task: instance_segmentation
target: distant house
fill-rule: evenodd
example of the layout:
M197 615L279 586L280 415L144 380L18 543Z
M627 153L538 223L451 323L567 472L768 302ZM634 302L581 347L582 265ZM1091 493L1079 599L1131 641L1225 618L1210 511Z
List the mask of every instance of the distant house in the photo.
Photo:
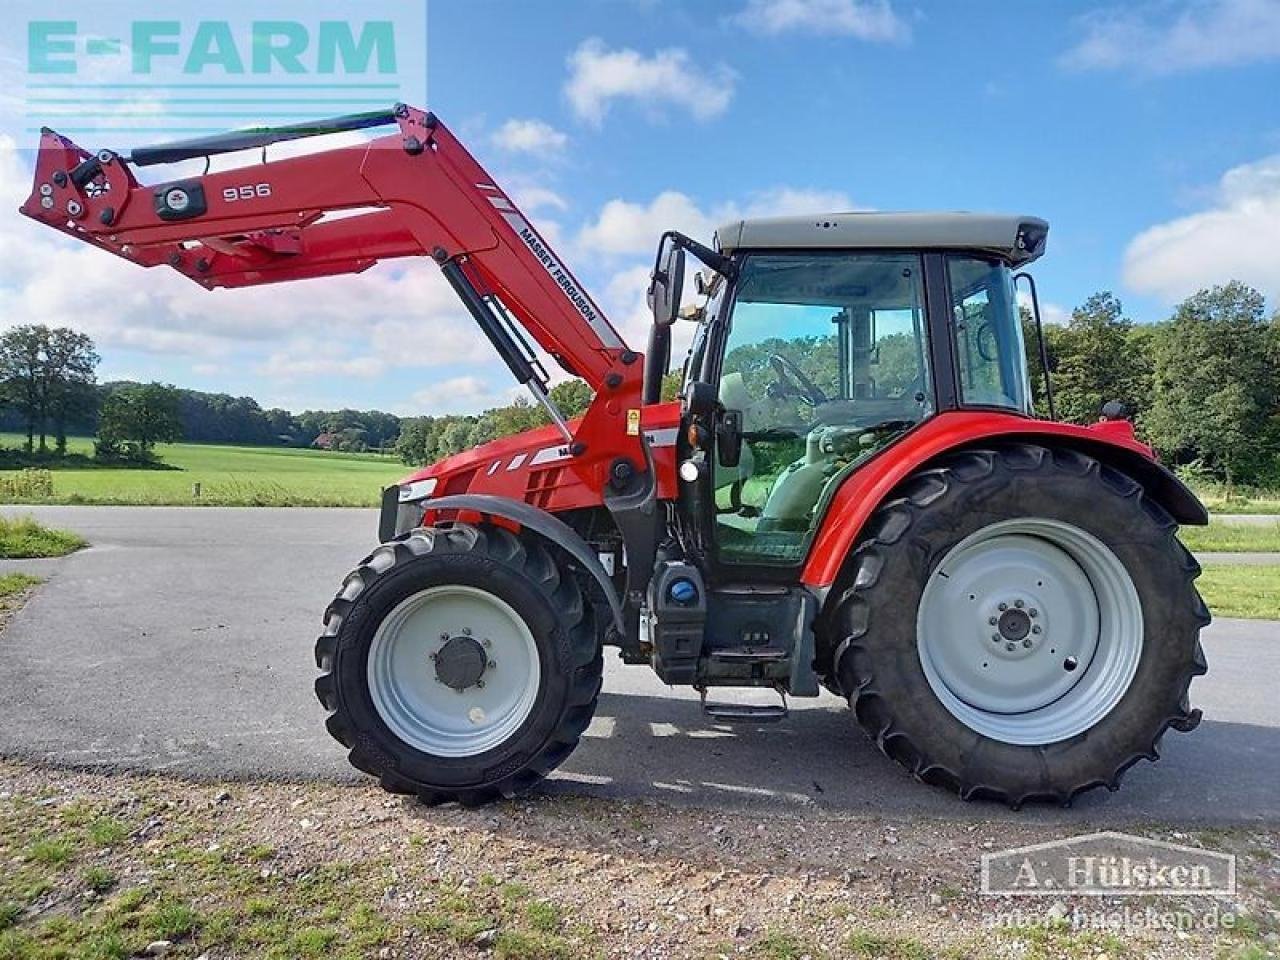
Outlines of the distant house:
M328 432L323 432L314 439L311 445L316 448L327 450L331 450L339 439L336 434Z

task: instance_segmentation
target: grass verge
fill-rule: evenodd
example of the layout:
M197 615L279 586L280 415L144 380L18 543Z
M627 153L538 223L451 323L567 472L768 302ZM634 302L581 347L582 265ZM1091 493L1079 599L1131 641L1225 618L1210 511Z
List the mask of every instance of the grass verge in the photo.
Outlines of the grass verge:
M1263 553L1280 552L1280 518L1273 523L1257 524L1234 524L1217 521L1203 527L1188 526L1180 528L1179 537L1192 552L1236 552Z
M74 532L44 527L31 517L10 517L0 516L0 557L8 559L54 557L66 555L87 545L87 541Z
M1224 565L1206 566L1196 582L1197 587L1214 616L1257 619L1280 620L1280 566Z

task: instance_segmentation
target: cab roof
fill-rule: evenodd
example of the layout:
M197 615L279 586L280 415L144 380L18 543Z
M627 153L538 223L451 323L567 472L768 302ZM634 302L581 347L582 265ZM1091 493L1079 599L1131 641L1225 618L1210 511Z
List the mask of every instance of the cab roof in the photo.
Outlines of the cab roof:
M1015 266L1035 261L1044 251L1049 226L1045 220L1030 216L952 212L848 212L736 220L719 227L715 241L723 253L747 250L830 248L863 249L949 249L970 250L1000 257Z

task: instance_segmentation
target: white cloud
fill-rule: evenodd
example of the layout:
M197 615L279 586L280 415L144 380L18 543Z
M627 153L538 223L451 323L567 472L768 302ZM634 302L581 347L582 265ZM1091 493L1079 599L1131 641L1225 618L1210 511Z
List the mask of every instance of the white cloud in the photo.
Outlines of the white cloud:
M1040 303L1041 319L1044 324L1050 326L1066 326L1070 321L1072 312L1058 304L1042 300ZM1020 288L1017 294L1017 303L1028 310L1032 309L1032 300L1029 292Z
M509 382L496 387L483 377L472 375L462 375L433 383L414 393L409 406L401 415L429 415L438 416L446 414L475 413L497 406L509 404L519 395L529 396L522 386L512 386Z
M1069 68L1089 70L1129 70L1151 74L1164 74L1197 69L1248 64L1280 58L1280 0L1183 0L1177 3L1148 4L1139 9L1127 7L1111 10L1098 10L1081 18L1085 37L1062 56L1061 63Z
M549 188L538 185L531 184L520 186L512 185L508 192L514 201L527 215L541 209L553 209L562 211L568 209L568 202L559 194Z
M492 136L492 140L496 146L508 152L530 154L536 156L553 156L559 154L567 145L569 136L542 121L535 119L518 119L514 118L506 121Z
M1205 287L1238 279L1261 290L1274 304L1280 297L1280 165L1280 153L1227 171L1218 184L1215 201L1209 209L1154 226L1137 235L1125 252L1124 271L1126 282L1135 289L1173 303Z
M778 187L752 195L743 206L729 202L705 209L688 196L677 191L665 191L646 204L618 199L607 201L596 219L581 230L578 237L578 246L584 251L596 251L611 254L639 254L653 251L663 230L674 229L709 243L716 228L726 222L743 217L775 216L821 212L846 211L854 208L848 196L841 192Z
M715 227L708 215L700 209L690 197L677 191L665 191L646 204L617 199L610 200L604 205L595 221L585 226L579 234L579 246L585 250L593 249L607 254L635 254L653 250L662 232L673 228L694 237L706 239Z
M652 115L658 115L660 108L673 106L687 111L698 120L707 120L725 112L733 96L736 74L722 63L704 71L683 48L665 48L648 57L630 48L611 50L597 37L582 43L568 58L569 74L564 90L575 115L596 127L602 123L614 100L629 99L640 104Z
M849 36L872 42L905 42L911 38L910 24L896 14L888 0L748 0L746 7L734 19L754 32L762 34L779 34L787 32L800 32L812 34Z
M371 379L385 372L386 362L374 356L359 356L355 357L318 355L312 350L301 349L273 353L255 369L260 374L282 381L326 377Z
M706 209L679 191L664 191L645 204L617 199L605 203L597 217L579 232L575 246L582 259L587 260L591 254L605 253L620 263L603 284L600 305L630 347L645 350L652 315L645 299L653 257L661 232L672 228L709 243L717 226L737 218L855 209L849 197L841 192L778 187L751 195L745 204L724 203ZM673 331L673 366L679 366L692 335L693 324L679 323ZM692 302L692 269L686 275L686 302Z

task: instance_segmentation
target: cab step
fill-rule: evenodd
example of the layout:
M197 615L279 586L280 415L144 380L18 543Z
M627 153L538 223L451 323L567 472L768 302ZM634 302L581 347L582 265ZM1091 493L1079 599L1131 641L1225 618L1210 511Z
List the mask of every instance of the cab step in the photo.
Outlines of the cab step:
M785 692L778 691L782 702L776 705L740 704L708 701L706 687L699 687L701 708L704 715L721 722L734 723L769 723L778 722L787 718L789 713Z
M741 647L737 648L724 648L710 651L706 656L711 660L726 663L773 663L786 660L789 655L788 651L775 648L762 648Z

